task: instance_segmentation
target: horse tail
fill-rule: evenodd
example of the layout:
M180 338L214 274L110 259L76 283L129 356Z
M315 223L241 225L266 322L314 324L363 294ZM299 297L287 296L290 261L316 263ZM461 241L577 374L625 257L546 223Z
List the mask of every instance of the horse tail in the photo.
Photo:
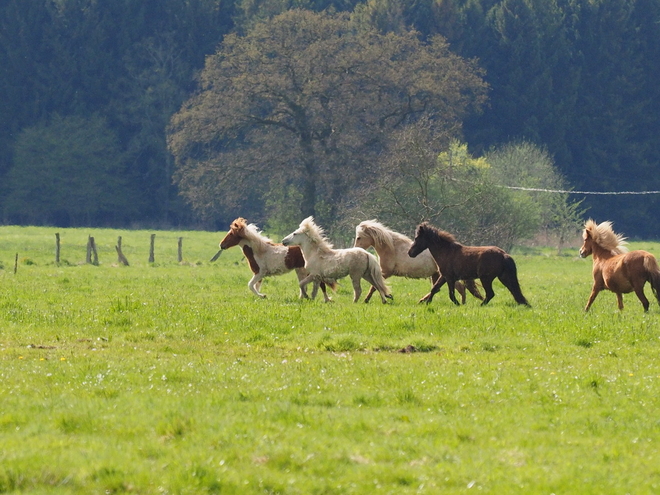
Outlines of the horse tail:
M656 259L651 255L649 256L645 256L644 261L644 267L647 273L647 278L651 286L653 292L660 305L660 268Z
M367 252L368 258L368 265L367 269L373 282L372 284L380 293L389 298L391 298L391 289L387 285L383 276L381 268L378 259L372 254Z
M505 255L504 260L503 273L499 278L511 293L518 304L522 304L530 307L530 305L526 298L523 296L517 275L517 267L512 257L508 255Z

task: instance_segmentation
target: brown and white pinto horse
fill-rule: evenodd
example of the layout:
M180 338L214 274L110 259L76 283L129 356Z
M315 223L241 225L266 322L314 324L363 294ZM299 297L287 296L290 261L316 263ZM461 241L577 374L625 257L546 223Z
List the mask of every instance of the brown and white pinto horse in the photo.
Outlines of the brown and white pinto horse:
M634 291L644 307L644 312L649 310L649 302L644 293L644 286L648 280L656 298L660 304L660 268L655 257L647 251L637 250L629 252L625 246L625 238L620 234L614 234L612 227L612 223L608 221L598 224L590 219L585 224L583 234L583 244L580 250L580 256L584 258L593 254L593 276L594 280L591 293L584 311L588 311L600 291L607 289L616 294L619 310L624 309L622 294Z
M253 293L262 298L267 296L259 291L263 280L266 276L281 275L295 269L299 282L302 282L308 275L301 249L297 246L288 247L274 242L262 235L256 225L247 223L245 219L239 217L231 223L229 231L219 244L221 251L239 245L242 249L252 271L254 275L248 283L248 287ZM300 283L300 297L305 298L309 297L306 291L306 284ZM312 294L312 298L316 296L319 284L315 283ZM320 285L325 297L327 298L325 283ZM330 286L334 287L333 281Z
M438 267L429 250L423 251L420 255L414 258L408 256L408 251L414 242L405 235L391 230L376 220L366 220L357 225L354 247L368 248L373 247L378 255L379 263L385 280L391 276L399 276L417 279L430 278L432 285L441 277ZM461 302L465 305L466 297L466 288L478 299L484 301L473 279L463 283L457 282L455 286L461 297ZM376 289L372 286L364 301L367 303Z

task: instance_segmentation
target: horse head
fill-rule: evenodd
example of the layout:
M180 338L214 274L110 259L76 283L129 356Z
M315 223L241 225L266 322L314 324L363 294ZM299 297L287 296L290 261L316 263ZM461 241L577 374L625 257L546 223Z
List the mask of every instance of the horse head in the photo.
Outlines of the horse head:
M239 244L242 239L244 238L243 234L244 230L247 226L247 223L245 219L239 217L232 222L230 226L230 229L226 235L219 244L220 249L228 249L235 246Z
M303 220L300 224L298 229L287 236L282 240L282 244L286 246L291 245L297 245L304 246L312 244L321 249L331 249L332 245L327 240L324 236L323 230L314 223L313 218L310 216Z
M425 222L417 226L413 243L408 251L408 255L413 258L417 257L421 253L429 247L428 238L430 225Z
M369 233L367 228L365 228L365 222L363 222L356 227L356 235L354 243L354 247L358 247L363 249L367 249L375 244L375 240Z
M590 218L585 224L583 235L583 244L580 250L580 255L583 259L593 253L595 245L597 248L598 252L606 252L615 255L624 253L628 251L626 244L625 237L621 234L617 234L613 231L612 222L606 221L598 224Z

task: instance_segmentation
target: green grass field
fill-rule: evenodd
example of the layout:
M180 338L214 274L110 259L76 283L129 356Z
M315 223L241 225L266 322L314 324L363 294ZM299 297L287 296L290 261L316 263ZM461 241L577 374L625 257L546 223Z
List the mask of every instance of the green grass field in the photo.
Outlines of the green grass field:
M582 312L591 287L591 259L579 260L575 251L559 257L550 249L514 249L523 291L533 308L518 307L499 282L491 305L482 308L470 295L465 306L453 307L444 288L429 306L416 303L431 287L426 281L390 278L395 300L392 305L352 303L350 281L344 280L331 303L299 300L294 274L266 280L261 288L269 297L262 301L248 291L249 269L237 247L210 263L222 234L205 232L156 232L155 263L148 263L150 231L0 227L0 493L161 493L284 494L411 493L640 494L660 491L660 309L655 299L647 315L633 294L624 296L625 310L619 313L613 293L601 293L588 315ZM84 265L87 235L96 237L100 266ZM123 251L132 265L120 267L114 247L118 235L123 235ZM55 231L62 237L61 264L54 264ZM647 242L630 246L660 255L660 244ZM183 237L184 263L177 263L177 238ZM410 345L418 352L398 352Z

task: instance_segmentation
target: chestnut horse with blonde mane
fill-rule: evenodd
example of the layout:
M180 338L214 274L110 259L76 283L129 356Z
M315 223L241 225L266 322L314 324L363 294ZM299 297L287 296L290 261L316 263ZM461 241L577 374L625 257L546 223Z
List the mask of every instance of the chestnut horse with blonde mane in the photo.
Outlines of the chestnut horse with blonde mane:
M281 275L295 269L299 282L306 278L309 274L304 267L305 261L300 248L296 246L288 247L281 244L277 244L261 234L260 230L253 224L248 224L245 219L239 217L231 223L229 231L219 244L221 251L239 245L242 249L252 271L254 275L248 283L248 287L253 293L262 298L267 296L259 291L263 279L268 276ZM300 298L308 298L305 284L300 283ZM319 284L315 283L312 294L313 299L316 295ZM325 283L320 284L325 297L327 298ZM334 282L329 282L330 287L334 287Z
M399 276L417 279L430 278L432 285L441 277L437 265L430 252L426 250L414 259L407 255L413 241L405 235L391 230L376 220L366 220L357 225L354 246L366 249L372 246L378 255L379 263L385 280L391 276ZM464 285L458 281L455 286L461 297L461 302L465 305L466 297L466 287L478 300L484 300L473 280L467 280ZM367 303L376 289L372 286L365 299Z
M619 311L624 307L622 294L634 291L644 307L645 313L649 308L649 301L643 292L646 282L650 283L653 292L660 305L660 268L655 257L651 253L642 250L628 251L624 236L614 233L611 222L607 221L598 224L590 218L585 224L583 234L583 244L579 252L582 259L593 254L593 276L594 280L591 293L584 311L589 310L597 295L604 289L610 290L616 294Z
M361 248L334 249L331 243L325 238L323 230L314 223L313 217L310 216L302 221L298 229L284 238L281 242L285 245L300 245L305 259L305 267L310 275L299 283L303 284L315 280L320 281L337 280L346 276L350 276L354 291L354 302L357 302L361 294L361 279L363 278L379 291L382 302L386 304L386 298L392 298L390 291L385 282L377 258L372 254Z
M459 306L454 293L456 281L480 279L486 295L481 305L486 305L495 295L492 286L493 280L497 277L510 292L518 304L529 306L528 302L522 293L517 276L517 267L512 257L498 246L465 246L457 242L453 235L438 229L425 222L417 227L415 238L408 252L409 256L415 257L421 254L424 250L428 249L436 262L440 271L441 275L432 287L431 292L419 301L429 303L446 281L449 289L449 296L452 302Z

